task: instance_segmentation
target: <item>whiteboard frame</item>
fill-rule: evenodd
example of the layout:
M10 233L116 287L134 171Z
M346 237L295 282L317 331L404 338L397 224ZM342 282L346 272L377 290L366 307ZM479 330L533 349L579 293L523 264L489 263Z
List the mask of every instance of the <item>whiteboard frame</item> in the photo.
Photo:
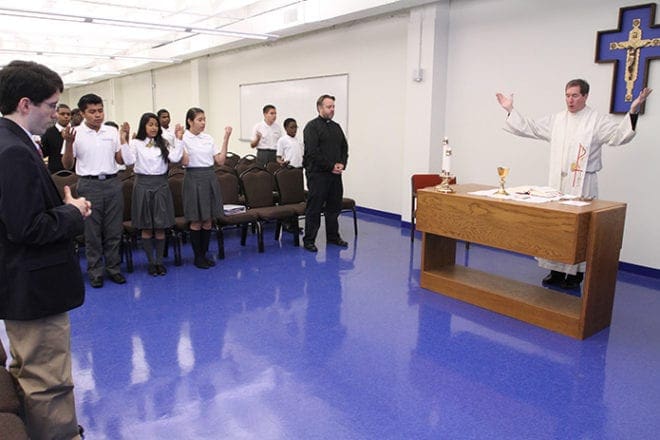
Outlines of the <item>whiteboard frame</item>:
M341 104L342 112L345 113L345 121L341 121L340 124L346 137L349 138L349 128L348 124L349 118L349 74L347 72L333 74L292 78L281 80L277 80L249 83L245 83L239 84L238 90L239 96L239 116L240 130L239 141L251 142L252 138L247 138L243 137L244 131L251 132L254 126L259 120L256 114L255 119L252 123L243 120L243 109L244 103L242 97L242 93L243 87L268 85L273 84L283 84L292 82L337 77L345 77L346 86L345 95L346 95L345 102ZM297 137L302 138L302 129L308 121L297 121L299 128ZM278 117L277 121L281 125L284 119L280 120L280 116L289 117L288 115L281 115L277 104L275 104L278 112ZM273 104L265 99L263 105L269 104ZM321 92L313 99L317 99L321 94L327 92ZM314 106L314 101L311 101L310 106ZM243 124L247 124L246 128Z

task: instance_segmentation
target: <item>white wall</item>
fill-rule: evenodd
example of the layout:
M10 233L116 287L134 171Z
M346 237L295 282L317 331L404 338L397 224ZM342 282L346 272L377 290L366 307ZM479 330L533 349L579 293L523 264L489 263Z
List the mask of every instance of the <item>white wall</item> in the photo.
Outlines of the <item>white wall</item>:
M552 2L521 0L460 0L451 3L446 126L452 142L454 156L452 165L460 181L497 184L495 167L500 164L511 166L509 184L544 184L547 180L549 149L546 143L516 137L501 130L505 113L498 105L494 95L498 91L514 94L516 108L528 116L540 116L564 109L563 95L565 82L575 77L582 77L590 81L591 89L588 104L602 112L608 112L612 77L612 66L594 63L596 31L617 28L619 8L640 3L636 1L593 0L556 0ZM657 225L660 209L655 192L660 186L660 175L657 171L660 160L660 123L660 90L656 91L649 99L645 114L640 117L637 137L625 147L604 149L604 169L599 175L601 199L625 201L628 205L622 261L660 269L660 229ZM655 61L650 70L649 87L660 89L659 62Z
M563 87L568 78L583 77L591 83L590 106L605 112L609 107L612 67L594 63L596 31L616 28L618 21L618 8L638 2L606 0L557 1L503 0L453 0L448 5L446 0L414 11L284 39L264 45L219 54L169 67L72 90L68 99L73 105L81 94L93 91L112 99L107 118L136 124L140 113L167 106L175 122L182 122L187 108L200 105L207 111L209 133L219 140L226 124L239 129L239 84L342 73L349 74L349 165L344 181L346 195L356 198L359 205L409 217L409 173L440 170L440 136L447 134L454 150L452 167L461 182L497 183L495 167L503 163L511 167L510 184L546 183L549 151L544 143L515 137L500 130L505 115L494 98L495 92L515 93L516 108L533 117L563 109ZM659 138L660 89L650 99L638 126L638 137L629 145L619 149L607 148L604 154L604 170L600 175L601 198L628 202L622 261L660 269L660 230L653 219L660 217L660 207L648 193L660 185L660 174L655 171L660 158ZM412 84L412 68L417 66L420 19L424 21L422 68L429 74L422 83ZM250 152L249 144L238 141L237 132L230 142L230 150L243 154ZM652 67L649 87L659 88L657 67ZM425 124L429 111L434 125ZM429 104L429 97L445 102Z
M405 95L401 85L406 74L405 69L406 39L408 14L317 33L235 53L216 55L208 59L210 102L208 112L212 121L210 129L219 134L226 123L239 129L239 84L344 73L349 75L348 97L349 101L348 123L350 127L348 167L344 177L345 193L361 205L389 212L399 212L399 198L400 152L404 143L402 125ZM250 152L249 143L239 143L236 135L229 148L243 155ZM255 124L264 117L258 113L253 116ZM307 121L297 121L301 129ZM288 115L279 114L280 122ZM315 102L311 101L308 106L315 108Z

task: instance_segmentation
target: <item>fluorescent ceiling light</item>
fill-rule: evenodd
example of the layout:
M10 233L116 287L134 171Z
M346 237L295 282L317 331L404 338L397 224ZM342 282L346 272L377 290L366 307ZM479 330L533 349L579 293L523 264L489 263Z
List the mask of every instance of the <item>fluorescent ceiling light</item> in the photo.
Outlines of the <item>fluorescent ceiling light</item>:
M237 38L265 40L279 38L274 34L267 34L240 32L219 29L161 23L157 23L108 18L88 16L81 16L70 14L65 14L6 8L0 8L0 15L4 15L29 18L64 21L68 21L124 27L139 28L172 32L199 34L204 34Z
M179 63L183 60L174 58L165 58L147 57L127 55L110 55L75 52L68 52L40 50L4 49L0 48L0 54L4 53L9 54L20 54L46 56L60 56L86 58L110 60L127 60L151 62L172 64L173 63Z

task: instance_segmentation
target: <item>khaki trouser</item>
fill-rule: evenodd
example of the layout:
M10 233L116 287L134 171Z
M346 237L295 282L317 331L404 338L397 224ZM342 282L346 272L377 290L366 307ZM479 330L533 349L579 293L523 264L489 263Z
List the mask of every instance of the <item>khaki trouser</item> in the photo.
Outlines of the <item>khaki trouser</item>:
M76 415L71 368L70 325L68 314L64 313L44 318L26 321L5 320L5 325L10 344L10 351L12 358L9 368L10 373L17 379L29 436L33 440L59 440L80 439Z

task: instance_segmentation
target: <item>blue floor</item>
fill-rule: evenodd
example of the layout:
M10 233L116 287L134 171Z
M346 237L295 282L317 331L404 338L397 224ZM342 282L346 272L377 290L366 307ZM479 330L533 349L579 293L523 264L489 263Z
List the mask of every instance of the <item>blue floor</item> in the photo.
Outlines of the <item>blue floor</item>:
M88 289L85 305L71 313L74 368L79 421L86 429L88 439L614 439L656 439L660 430L660 280L620 271L611 327L581 342L419 288L420 240L411 245L407 231L399 222L360 212L359 240L355 240L350 216L340 218L342 236L350 242L350 248L327 247L320 238L318 255L293 247L290 234L277 243L267 229L265 254L258 254L254 236L241 248L238 235L231 231L226 235L226 259L208 271L194 269L189 245L184 246L184 266L174 267L170 258L166 277L148 277L142 251L135 251L136 270L122 287L107 282L103 289ZM458 261L536 284L545 274L530 258L472 245L467 253L460 244Z

